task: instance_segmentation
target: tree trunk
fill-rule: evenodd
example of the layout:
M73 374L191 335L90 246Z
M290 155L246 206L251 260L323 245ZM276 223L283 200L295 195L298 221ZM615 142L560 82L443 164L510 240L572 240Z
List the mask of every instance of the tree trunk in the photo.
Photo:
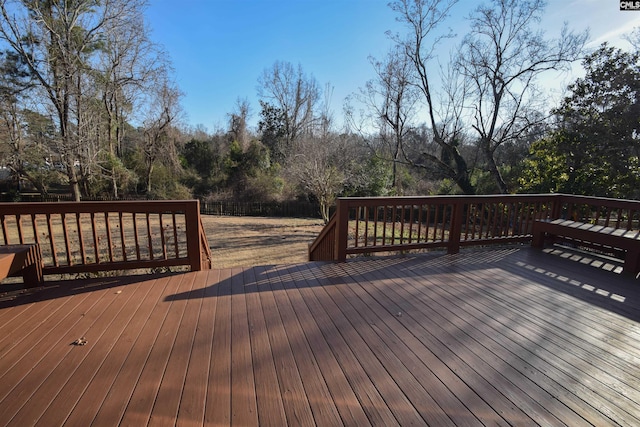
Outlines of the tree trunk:
M147 171L147 190L146 188L147 194L150 194L152 190L152 178L153 166L153 162L151 162L148 164Z
M73 160L70 162L72 163L67 165L67 174L69 181L70 189L74 200L77 202L81 201L81 191L77 174L75 168Z
M476 193L476 189L471 182L468 169L467 163L460 153L456 145L447 143L439 136L435 139L447 154L449 158L453 159L454 167L451 167L451 171L455 172L454 180L463 193L469 195L473 195Z
M494 179L496 183L501 194L508 194L508 187L501 174L499 169L497 165L492 151L489 146L484 145L483 149L487 162L489 172Z
M324 197L320 197L319 199L321 215L324 223L326 225L329 221L329 208L330 208L326 198Z

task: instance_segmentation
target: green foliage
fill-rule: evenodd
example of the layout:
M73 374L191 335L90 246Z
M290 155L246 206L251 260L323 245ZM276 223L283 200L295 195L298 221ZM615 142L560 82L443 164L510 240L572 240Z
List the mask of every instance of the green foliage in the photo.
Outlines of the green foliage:
M415 188L416 178L406 166L398 163L396 171L396 185L391 187L388 191L388 195L393 196L401 196L414 193L411 189Z
M570 86L570 95L563 100L560 107L554 112L558 120L557 129L546 138L533 144L520 183L524 191L542 192L553 191L621 198L636 198L640 196L640 176L638 172L638 155L640 148L640 55L627 53L603 44L601 48L586 58L583 63L587 74Z
M495 179L488 170L476 169L471 176L471 181L476 190L478 194L494 194L501 193L500 189L497 184Z
M362 197L381 196L386 196L390 194L393 185L392 172L392 163L378 156L374 155L362 160L364 162L356 162L353 168L353 177L345 186L343 193L344 196Z
M2 102L15 103L20 94L31 87L31 75L27 66L21 56L10 50L0 51L0 75L2 78L0 81L0 99Z
M226 173L223 171L222 158L219 151L213 141L206 141L193 139L184 146L181 156L181 165L185 172L182 177L182 183L193 190L194 195L201 197L207 196L210 193L217 190L223 185L226 180Z
M281 164L286 156L286 137L285 112L281 109L261 100L260 102L261 108L260 114L261 118L258 124L258 130L261 135L261 143L268 148L273 159Z
M239 200L265 201L275 196L283 187L282 181L279 177L279 166L271 166L269 152L264 145L254 139L244 151L237 140L230 144L228 153L223 162L226 179L226 187L232 190L235 198Z
M120 189L126 192L133 190L138 180L138 177L124 165L123 160L113 154L109 153L107 156L107 168L113 176L117 183Z
M528 193L539 193L570 192L568 187L569 175L567 172L568 164L566 155L556 150L556 146L555 139L552 137L548 139L543 139L532 144L529 158L525 159L523 171L519 181L521 191Z
M188 168L193 168L202 179L206 179L210 178L216 173L219 162L219 157L218 153L214 152L212 145L209 141L202 141L193 139L185 145L182 153L183 163L183 167Z
M193 197L190 189L185 186L177 179L173 170L165 165L159 164L152 170L152 175L153 187L152 192L147 194L147 198L152 199L168 199L179 200L190 199Z
M471 182L478 194L501 194L502 190L499 186L494 177L489 171L481 169L475 169L471 175ZM504 164L499 164L498 168L501 176L504 182L507 183L508 188L518 188L523 171L522 169L524 164L522 160L514 165ZM460 190L456 190L456 194L460 194Z
M443 195L458 194L459 190L457 183L453 180L445 178L438 182L438 186L435 193L439 195Z
M389 194L390 189L393 185L392 168L391 164L376 156L372 156L367 161L363 175L366 177L363 195L372 196L385 196Z
M67 183L67 177L59 171L42 163L36 164L28 163L20 172L20 176L27 179L30 182L39 190L41 194L46 194L52 186L63 185Z

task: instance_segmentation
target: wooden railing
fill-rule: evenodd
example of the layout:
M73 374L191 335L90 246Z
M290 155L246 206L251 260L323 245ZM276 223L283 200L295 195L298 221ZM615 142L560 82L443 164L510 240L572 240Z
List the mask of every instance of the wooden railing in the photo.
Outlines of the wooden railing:
M447 249L448 253L457 253L463 246L498 244L512 242L529 242L532 237L532 224L537 219L551 219L569 217L586 222L594 222L616 228L639 229L640 201L620 200L558 194L541 195L440 196L418 197L338 198L335 214L323 231L309 248L309 260L331 260L344 261L348 255L425 249L442 247Z
M324 260L338 260L336 250L338 246L336 235L337 237L336 230L337 220L338 216L334 214L315 240L309 247L309 261Z
M640 262L640 258L635 261L633 253L640 251L635 243L628 243L633 240L640 244L640 201L611 199L582 196L576 196L558 195L550 220L557 219L567 220L575 226L582 224L590 224L597 227L590 227L589 231L600 230L603 239L588 239L590 233L584 234L578 233L583 238L570 237L576 233L569 233L561 235L553 235L552 240L558 242L566 242L587 249L610 254L621 259L626 259L630 266ZM618 240L609 237L608 233L625 236L626 244L617 244ZM632 254L626 255L630 248L624 246L632 245Z
M556 219L560 218L589 223L630 231L631 230L640 230L640 201L569 195L558 194L553 196L556 201L550 219Z
M197 199L184 201L135 201L36 203L0 203L0 244L38 244L42 253L44 274L81 273L114 270L146 269L187 265L193 271L211 268L211 254L202 226Z

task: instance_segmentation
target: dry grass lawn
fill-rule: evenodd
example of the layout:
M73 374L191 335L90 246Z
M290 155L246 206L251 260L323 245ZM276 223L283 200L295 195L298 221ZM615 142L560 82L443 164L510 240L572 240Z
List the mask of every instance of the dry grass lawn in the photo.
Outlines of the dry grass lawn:
M308 247L324 227L321 219L287 218L245 217L235 217L203 215L202 218L205 231L212 252L213 264L215 268L299 263L308 261Z

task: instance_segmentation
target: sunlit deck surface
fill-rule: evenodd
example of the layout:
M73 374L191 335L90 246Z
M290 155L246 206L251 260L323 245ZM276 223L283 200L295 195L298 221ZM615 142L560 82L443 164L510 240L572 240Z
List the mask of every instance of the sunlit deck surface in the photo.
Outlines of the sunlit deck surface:
M323 263L214 270L158 277L117 278L71 282L0 302L0 425L203 425L427 425L640 425L640 281L608 271L613 267L564 253L537 252L525 246L463 251L455 256L437 252L417 255L357 258L341 264ZM72 344L83 337L87 345Z

